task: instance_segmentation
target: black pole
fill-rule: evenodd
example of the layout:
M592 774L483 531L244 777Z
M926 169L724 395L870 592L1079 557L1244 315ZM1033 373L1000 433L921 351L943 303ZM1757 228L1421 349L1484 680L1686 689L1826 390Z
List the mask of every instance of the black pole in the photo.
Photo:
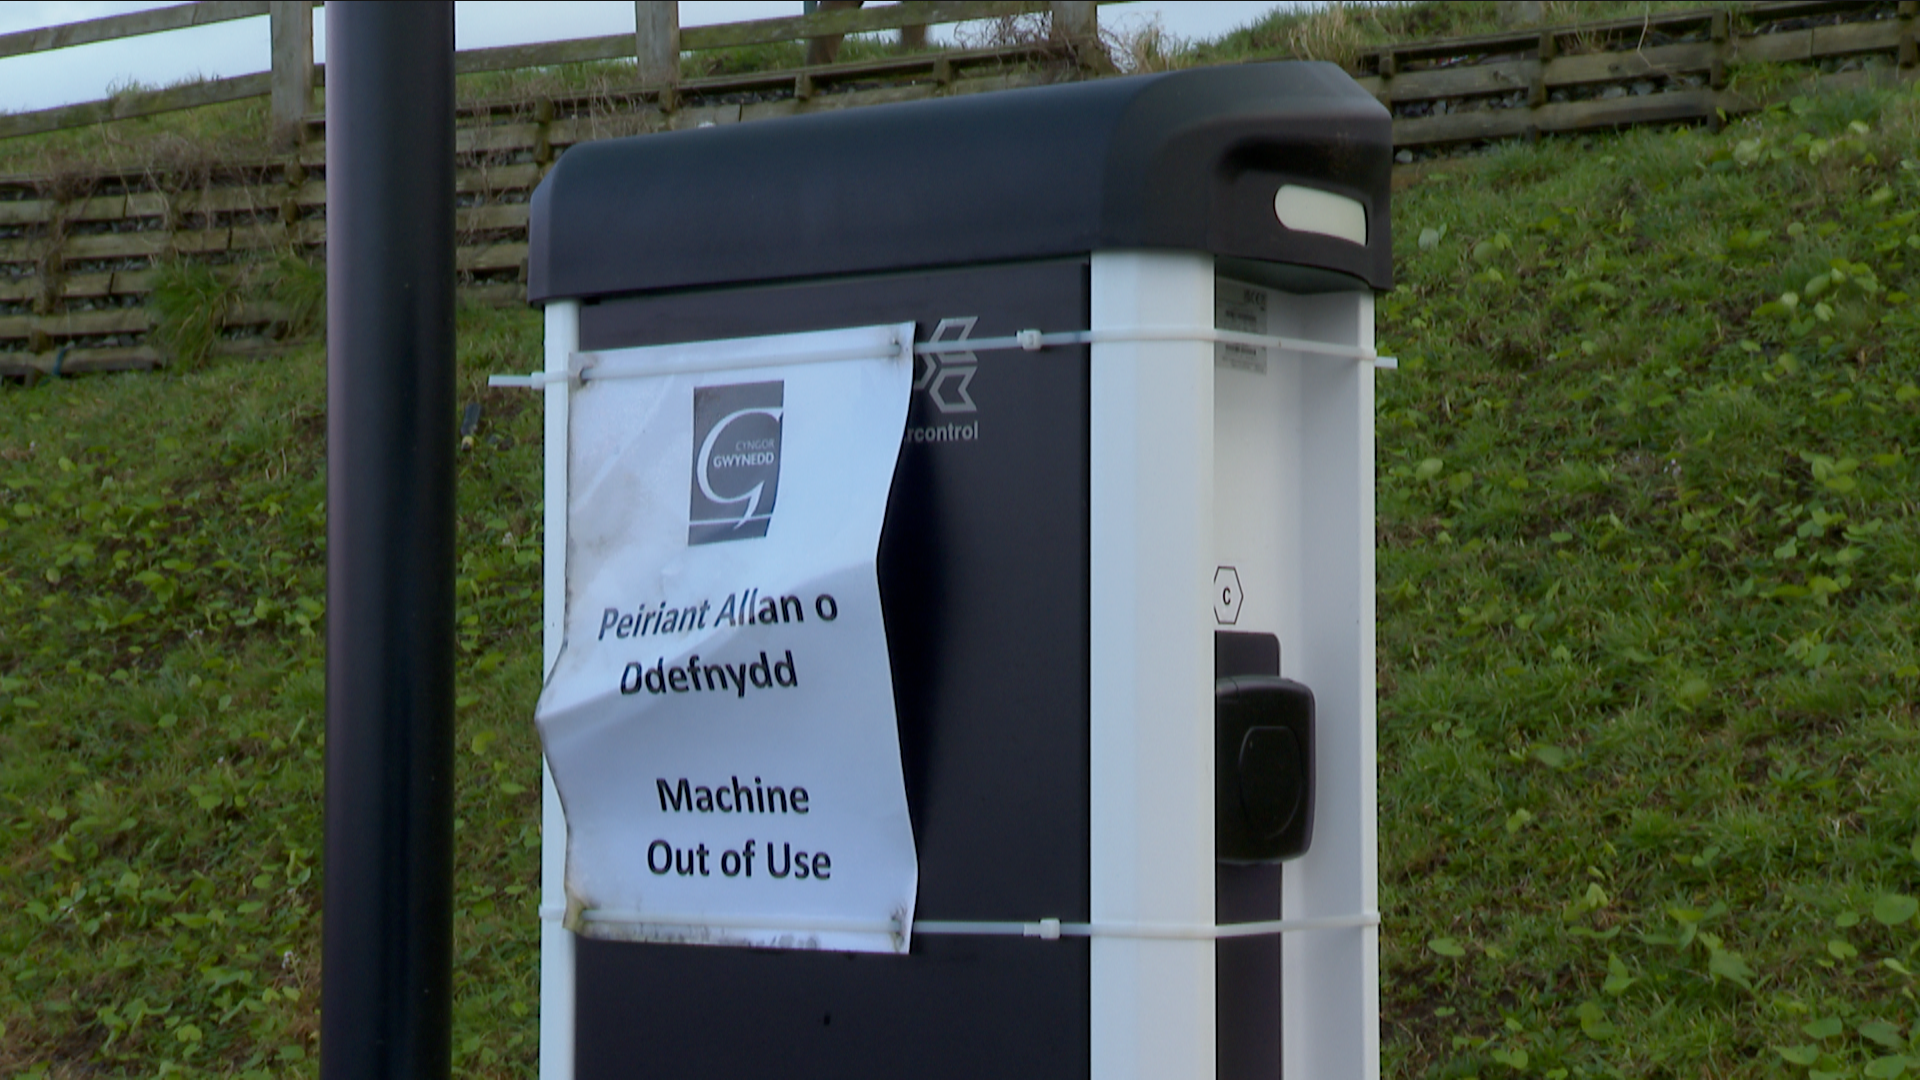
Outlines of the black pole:
M453 4L447 0L329 4L326 25L328 340L328 558L326 823L321 1064L322 1080L444 1080L450 1073L452 914L455 359L454 348Z

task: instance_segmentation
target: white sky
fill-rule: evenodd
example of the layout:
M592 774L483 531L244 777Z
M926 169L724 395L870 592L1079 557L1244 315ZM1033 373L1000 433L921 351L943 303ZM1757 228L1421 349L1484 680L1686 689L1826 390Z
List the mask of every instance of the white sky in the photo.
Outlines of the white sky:
M16 57L0 58L0 112L22 112L101 98L129 81L160 87L189 76L223 77L264 70L268 65L268 30L265 16L208 26ZM596 36L632 31L633 7L623 0L456 0L456 46L461 49ZM1144 0L1101 8L1102 26L1118 28L1158 19L1169 33L1185 39L1207 39L1252 22L1273 8L1295 6L1286 0ZM168 5L150 0L11 0L0 4L0 34ZM690 26L801 14L800 0L681 0L681 24ZM324 7L316 12L316 52L324 59Z

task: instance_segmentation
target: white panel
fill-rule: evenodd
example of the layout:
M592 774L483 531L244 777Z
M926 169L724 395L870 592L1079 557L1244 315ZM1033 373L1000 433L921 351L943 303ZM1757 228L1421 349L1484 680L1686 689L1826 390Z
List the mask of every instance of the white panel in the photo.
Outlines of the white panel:
M1308 855L1285 866L1282 915L1289 919L1360 914L1376 909L1372 597L1372 365L1349 359L1289 352L1264 354L1220 346L1215 378L1215 541L1219 564L1233 566L1242 588L1232 630L1276 633L1282 644L1282 673L1314 690L1317 708L1315 834ZM1377 1077L1377 930L1366 928L1289 933L1283 946L1285 1075L1289 1077ZM1372 345L1372 296L1362 293L1297 296L1222 279L1217 294L1221 327L1356 346Z
M557 791L543 758L542 793L540 1057L539 1080L572 1080L574 1073L574 935L562 927L556 913L565 907L566 822ZM560 651L564 621L566 546L567 443L570 384L564 380L545 386L545 437L543 583L543 680L552 669ZM565 375L571 354L578 350L578 301L551 301L545 308L545 371Z
M1241 601L1231 624L1216 623L1216 629L1273 633L1282 641L1283 674L1303 631L1298 594L1284 568L1298 565L1306 516L1296 511L1303 497L1297 437L1303 364L1348 364L1352 361L1222 345L1216 346L1215 395L1215 563L1232 568L1240 583ZM1217 285L1220 327L1276 336L1300 337L1298 300L1265 288L1221 280Z
M1094 922L1210 925L1214 918L1212 649L1211 645L1213 346L1204 342L1134 341L1092 345L1090 441L1091 466L1091 915ZM1214 943L1095 937L1091 942L1091 1055L1094 1080L1210 1079L1214 1074ZM1192 253L1095 252L1091 272L1091 329L1172 325L1209 330L1213 320L1212 257Z
M1304 357L1296 362L1297 394L1282 413L1281 424L1291 447L1284 457L1299 469L1294 548L1280 566L1295 629L1283 635L1283 672L1312 688L1316 699L1317 804L1313 842L1307 855L1286 865L1283 912L1290 919L1377 911L1374 643L1373 368L1370 364ZM1291 1077L1378 1077L1378 930L1366 927L1288 934L1284 948L1284 1075ZM1301 337L1372 348L1374 298L1368 293L1292 297L1275 293Z
M1295 185L1283 185L1276 192L1274 203L1276 215L1284 226L1290 230L1308 232L1331 236L1364 246L1367 241L1368 221L1365 206L1350 197L1318 189Z

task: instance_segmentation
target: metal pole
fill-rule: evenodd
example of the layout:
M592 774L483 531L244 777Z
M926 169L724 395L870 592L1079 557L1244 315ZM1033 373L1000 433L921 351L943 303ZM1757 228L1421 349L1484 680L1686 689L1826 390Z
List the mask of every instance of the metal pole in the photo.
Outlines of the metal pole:
M328 349L328 614L326 820L321 1069L322 1080L441 1080L449 1075L451 1048L455 376L454 345L453 4L412 0L330 5L327 21Z

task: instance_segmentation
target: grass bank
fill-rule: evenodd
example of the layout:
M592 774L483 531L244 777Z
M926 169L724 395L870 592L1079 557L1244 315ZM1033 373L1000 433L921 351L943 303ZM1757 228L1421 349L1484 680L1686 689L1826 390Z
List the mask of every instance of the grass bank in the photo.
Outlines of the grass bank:
M312 1076L317 1037L324 662L324 360L315 347L263 364L213 361L196 371L58 381L0 392L0 794L0 1076ZM475 309L461 313L462 402L482 402L482 419L460 455L456 1058L463 1077L527 1077L533 1068L537 1019L538 747L528 720L538 685L540 415L532 395L484 391L486 372L523 369L540 348L536 315Z
M1920 551L1912 454L1920 426L1920 162L1913 156L1920 112L1910 93L1806 97L1718 133L1646 131L1517 147L1404 175L1394 209L1400 287L1382 304L1381 333L1404 367L1379 381L1379 618L1386 1053L1394 1076L1895 1076L1915 1070L1915 899L1920 890L1920 654L1913 645Z
M1716 133L1647 131L1513 148L1402 172L1395 208L1400 287L1381 302L1382 345L1404 363L1378 382L1383 1050L1392 1076L1897 1077L1920 1070L1913 974L1920 969L1920 746L1915 713L1920 545L1912 457L1920 418L1920 100L1902 92L1804 98ZM312 1076L320 866L324 388L319 350L275 361L0 387L0 957L0 1076ZM528 369L540 331L531 313L470 310L461 314L462 399L485 409L460 458L460 738L456 1052L462 1076L527 1076L534 1063L538 764L529 715L537 683L539 415L532 396L483 390L486 372Z

